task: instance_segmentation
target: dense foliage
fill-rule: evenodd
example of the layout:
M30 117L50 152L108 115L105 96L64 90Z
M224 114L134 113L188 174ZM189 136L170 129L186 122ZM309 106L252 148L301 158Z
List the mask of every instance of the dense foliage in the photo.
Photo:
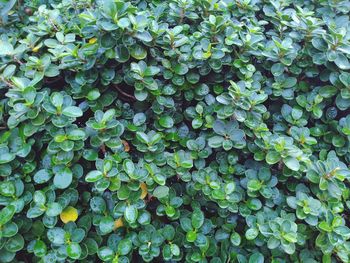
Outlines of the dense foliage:
M196 262L227 263L297 262L310 263L350 262L350 172L349 168L350 154L350 2L339 0L236 0L134 0L130 1L108 0L36 0L30 1L0 0L0 9L0 262Z

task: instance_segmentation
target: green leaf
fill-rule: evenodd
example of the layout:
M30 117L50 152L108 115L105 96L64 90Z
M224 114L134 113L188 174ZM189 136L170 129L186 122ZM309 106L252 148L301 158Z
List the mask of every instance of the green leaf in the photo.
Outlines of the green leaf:
M40 205L44 205L45 204L47 199L45 193L43 191L39 190L37 192L36 190L33 196L33 200L36 204Z
M138 113L134 115L133 120L133 124L137 126L140 126L145 123L146 119L146 115L143 113Z
M97 253L99 258L105 262L110 261L113 259L114 255L114 253L112 249L107 247L103 247L99 249ZM121 243L120 241L119 244Z
M172 253L169 245L167 244L165 244L162 250L162 258L163 256L164 260L168 260L172 258Z
M259 199L255 198L251 199L249 199L247 203L247 207L248 205L249 209L254 210L256 211L261 209L262 205L261 201Z
M350 73L347 72L343 72L339 75L339 79L344 86L348 88L349 86L350 88Z
M94 89L90 91L89 91L87 95L87 99L91 101L97 100L100 96L101 95L98 89Z
M192 231L187 232L186 236L186 240L189 242L194 242L197 238L197 233L195 231L191 230Z
M159 124L163 127L165 128L169 128L173 127L174 123L174 120L169 116L163 116L159 119Z
M4 26L8 21L8 16L11 9L15 6L16 2L16 0L10 0L6 2L5 1L5 5L4 3L1 10L0 9L0 13ZM1 46L1 41L0 44Z
M92 149L85 149L83 153L84 160L85 159L89 161L95 161L98 157L98 156L97 152Z
M148 134L146 134L142 132L137 132L136 135L137 139L141 142L147 144L149 143L149 139L147 135Z
M277 248L280 244L280 240L274 237L270 237L267 244L269 249L273 249Z
M332 228L327 222L323 221L319 223L318 227L322 230L328 232L332 232Z
M334 228L334 232L344 237L344 239L349 239L350 237L350 229L346 226L339 226Z
M47 252L47 247L45 243L41 240L36 240L34 246L33 250L35 255L36 256L40 258L41 257L45 256Z
M38 184L43 184L47 182L51 179L52 175L45 170L46 169L42 169L38 171L34 174L34 182L36 182Z
M22 250L24 246L24 239L21 234L17 234L9 239L8 239L5 245L6 250L10 252L16 252Z
M50 229L49 229L47 233L47 238L48 236L49 241L55 245L63 245L65 241L65 231L61 228L55 227Z
M259 233L258 229L254 228L251 228L247 230L245 234L245 236L247 240L251 240L255 239L258 235Z
M125 209L124 216L125 220L129 223L132 223L136 222L138 216L138 212L137 208L133 205L127 205Z
M225 123L223 121L217 120L216 120L213 125L213 129L216 134L224 136L226 134L226 130Z
M79 259L81 255L82 251L80 245L77 243L74 242L70 243L67 247L67 253L68 257L72 258L73 259Z
M231 243L235 246L239 246L241 242L241 238L239 234L235 232L231 234L230 239Z
M5 153L1 153L0 156L0 164L3 164L8 163L15 159L15 155L11 153L7 153L9 152Z
M146 100L147 96L148 98L148 92L145 90L135 90L134 95L135 93L135 97L138 101L142 101Z
M261 182L260 182L257 180L249 180L247 185L248 189L248 190L252 191L256 191L260 190L262 186Z
M16 223L12 222L10 222L6 223L3 227L2 225L2 237L11 237L17 234L18 232L18 227Z
M65 108L64 108L62 112L63 115L70 117L81 117L83 114L82 110L78 107L74 106L69 106Z
M272 165L280 161L281 158L279 153L275 151L269 151L266 156L266 158L265 158L267 163L271 165Z
M185 75L188 71L189 70L187 65L182 63L178 64L177 63L173 69L176 74L181 75Z
M147 225L150 224L151 220L151 215L150 213L146 211L141 211L139 215L137 220L139 224L143 225Z
M44 212L44 211L41 207L37 206L36 206L29 208L26 214L27 218L35 218L41 216Z
M203 225L204 221L204 216L203 212L199 209L195 209L193 212L191 217L192 225L195 229L198 229Z
M217 148L221 147L224 140L224 138L220 136L214 136L208 139L208 145L213 148Z
M13 76L12 78L11 76L11 80L15 86L21 90L23 90L27 87L28 87L30 83L29 79L21 77L17 77Z
M91 171L86 175L85 180L87 182L95 182L103 178L103 174L102 172L97 170L92 170L94 171Z
M117 250L120 255L125 255L129 254L132 249L132 243L130 239L124 239L120 240L120 241L118 245Z
M119 19L117 23L119 27L123 28L123 29L128 27L130 24L130 23L129 19L125 17L126 18L123 18Z
M9 221L10 221L15 213L16 209L14 205L9 205L1 209L0 214L0 226L6 225L5 224Z
M135 37L142 41L147 42L153 41L151 40L153 39L150 33L146 31L142 31L144 32L137 32L135 35Z
M148 76L153 76L157 75L160 71L160 68L153 66L148 66L144 72L144 76L150 77Z
M29 1L1 0L0 5L0 90L0 262L105 262L114 263L147 262L274 263L289 262L349 262L350 238L348 211L350 207L350 73L349 12L348 1L216 1L211 0L137 1L104 0L92 1Z
M10 197L14 195L15 195L15 190L16 192L15 185L12 183L14 182L8 181L4 181L6 182L1 182L0 185L0 194L4 196Z
M341 69L346 70L350 69L350 64L347 57L343 54L342 53L338 53L336 58L335 61L334 61L337 66Z
M1 47L0 52L0 56L3 56L12 55L12 54L14 50L13 46L9 42L2 40L0 40L0 45Z
M335 147L339 147L339 148L344 146L346 142L344 137L337 135L335 135L332 139L332 143Z
M114 118L115 114L116 114L115 109L110 109L106 111L103 115L101 122L104 123L105 123L112 120Z
M331 263L332 261L332 256L329 254L324 254L322 257L322 263Z
M336 87L328 85L326 86L324 86L320 88L319 92L322 97L326 98L330 98L337 94L338 91Z
M12 65L8 65L4 70L3 72L3 76L6 80L7 79L11 78L14 74L16 70L16 66L11 64Z
M99 228L102 233L102 234L106 234L112 232L114 228L114 219L110 216L106 216L102 218L99 224Z
M166 206L165 209L166 215L170 217L171 217L175 216L176 212L175 208L171 206Z
M46 215L48 216L55 217L53 216L58 216L62 211L62 207L59 203L55 202L51 202L53 203L48 203L47 206Z
M263 254L262 254L258 252L255 252L257 253L253 253L249 258L249 261L247 262L252 263L264 263L264 258Z
M289 242L296 243L297 241L297 234L295 233L288 233L284 235L283 234L283 238Z
M298 171L300 167L299 161L296 158L292 157L287 157L283 159L283 161L289 169L293 170L294 171Z
M124 159L123 166L124 170L128 175L132 175L134 173L135 169L134 163L131 160L127 159L125 161Z
M118 62L123 63L129 60L130 56L129 50L124 46L120 46L122 47L116 47L115 50L115 58Z
M60 189L64 189L68 187L71 184L73 176L72 171L67 167L64 168L60 170L55 174L53 182L55 186L56 187Z
M181 217L180 219L180 223L181 227L185 232L189 232L189 231L193 230L192 225L191 219L190 219L186 217Z
M171 253L175 256L179 256L180 254L180 247L179 249L178 245L174 244L171 244L170 247Z
M136 44L132 46L129 51L130 51L130 55L134 58L140 60L145 59L147 55L147 51L141 46L137 44Z
M166 197L169 195L169 187L165 186L157 186L153 192L153 196L159 199Z
M80 141L78 140L83 140L85 137L86 136L84 131L83 130L75 129L70 131L69 130L68 136L67 136L69 140Z
M280 63L278 63L274 64L271 68L271 71L274 76L279 76L283 74L285 66L284 65Z
M62 94L58 92L54 92L50 97L51 103L57 108L62 106L63 104L63 96Z

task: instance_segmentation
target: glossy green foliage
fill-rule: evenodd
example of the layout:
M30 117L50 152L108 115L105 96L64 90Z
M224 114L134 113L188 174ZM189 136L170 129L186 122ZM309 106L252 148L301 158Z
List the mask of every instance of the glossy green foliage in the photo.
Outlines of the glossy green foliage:
M326 0L236 0L132 0L128 1L112 0L2 0L0 8L0 262L100 262L123 263L143 262L258 263L319 263L350 262L350 25L350 2Z

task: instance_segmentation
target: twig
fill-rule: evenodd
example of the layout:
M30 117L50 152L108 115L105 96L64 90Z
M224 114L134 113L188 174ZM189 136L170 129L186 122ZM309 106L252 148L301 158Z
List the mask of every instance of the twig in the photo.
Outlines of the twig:
M15 88L17 87L10 82L2 78L0 80L1 81L10 87Z
M117 85L114 85L115 88L124 96L130 99L135 101L136 99L134 96L127 93L120 89L121 88Z
M24 63L18 59L18 58L14 56L13 58L15 62L19 63L21 65L25 64Z
M106 151L105 144L102 144L100 148L100 149L104 155L105 153L106 155Z
M182 24L183 22L185 12L184 8L181 8L180 13L180 19L179 23Z
M49 22L53 27L55 31L59 31L59 30L51 18L48 17L48 20Z
M147 204L148 203L151 202L153 197L154 196L148 193L147 195L147 199L145 200Z
M51 84L58 81L62 80L64 78L61 76L59 76L54 78L48 79L44 79L44 83L47 84Z

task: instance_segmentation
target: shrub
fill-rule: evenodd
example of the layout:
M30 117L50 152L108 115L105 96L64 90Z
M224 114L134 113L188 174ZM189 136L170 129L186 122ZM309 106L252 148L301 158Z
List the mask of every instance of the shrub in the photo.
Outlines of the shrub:
M120 1L116 0L45 0L27 1L1 0L0 76L0 262L208 262L213 263L236 262L244 263L279 262L350 262L350 190L349 186L350 136L350 42L349 1L253 0L171 0L167 1L147 0Z

